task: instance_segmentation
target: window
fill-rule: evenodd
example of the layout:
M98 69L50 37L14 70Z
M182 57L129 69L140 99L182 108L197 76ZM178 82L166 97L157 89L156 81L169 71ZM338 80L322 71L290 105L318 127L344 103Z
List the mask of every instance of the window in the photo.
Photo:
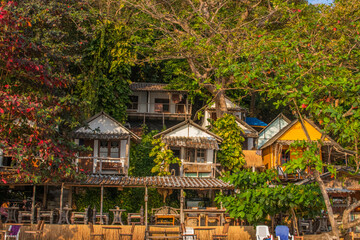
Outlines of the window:
M200 149L188 148L186 151L186 156L185 160L188 162L205 163L206 161L206 150L204 149Z
M120 146L119 141L112 141L100 140L99 145L99 157L103 157L118 158L120 157Z
M155 99L155 112L169 112L169 99Z
M139 109L138 108L138 96L129 96L130 103L128 105L128 109L135 110Z
M196 152L196 161L199 163L204 163L205 161L205 150L203 149L197 149Z
M290 161L290 150L289 152L286 148L286 150L282 150L281 157L281 164L288 163L286 162Z

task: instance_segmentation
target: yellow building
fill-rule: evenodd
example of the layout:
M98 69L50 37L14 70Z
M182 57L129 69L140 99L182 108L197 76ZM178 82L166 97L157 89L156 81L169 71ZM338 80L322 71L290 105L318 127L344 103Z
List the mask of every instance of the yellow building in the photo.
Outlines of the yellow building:
M293 155L291 151L287 151L289 147L294 141L300 140L308 140L299 120L297 119L290 123L284 127L276 134L259 148L262 150L263 162L266 168L266 169L275 168L299 156ZM345 161L346 155L343 148L328 136L326 135L323 141L323 146L321 149L321 157L323 161L333 162L341 160ZM305 127L310 136L311 140L315 141L321 139L322 135L321 129L316 126L311 120L305 118L304 123Z

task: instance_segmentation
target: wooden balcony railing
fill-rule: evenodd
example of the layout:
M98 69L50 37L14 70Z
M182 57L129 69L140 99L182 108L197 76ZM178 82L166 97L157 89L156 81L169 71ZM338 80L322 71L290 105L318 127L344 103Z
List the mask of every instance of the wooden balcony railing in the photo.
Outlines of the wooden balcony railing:
M212 163L205 163L187 162L183 162L183 165L184 173L197 173L198 176L200 172L201 173L211 173L211 176L214 176L216 168L219 166L221 166L221 164L217 163L218 164Z
M98 157L78 157L76 163L78 171L83 171L87 173L111 174L126 174L127 170L127 166L125 165L126 159L127 158L120 158Z

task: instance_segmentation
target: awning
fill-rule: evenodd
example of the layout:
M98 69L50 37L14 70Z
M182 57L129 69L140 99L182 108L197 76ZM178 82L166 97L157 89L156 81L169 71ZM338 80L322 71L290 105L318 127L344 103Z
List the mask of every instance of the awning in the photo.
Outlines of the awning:
M169 146L178 147L198 148L199 149L212 149L219 150L219 147L216 139L212 138L202 137L183 137L177 136L179 137L165 137L162 139L165 144Z
M75 183L68 183L65 185L82 186L89 186L103 185L109 187L152 187L156 188L185 189L232 189L233 186L219 179L215 178L184 177L176 176L157 176L137 177L127 176L109 175L105 175L93 174L95 175L90 175L83 181Z

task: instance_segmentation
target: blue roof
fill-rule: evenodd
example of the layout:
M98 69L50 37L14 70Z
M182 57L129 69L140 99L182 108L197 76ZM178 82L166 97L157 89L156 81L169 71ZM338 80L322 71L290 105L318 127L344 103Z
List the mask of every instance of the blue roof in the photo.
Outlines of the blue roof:
M246 123L252 126L266 126L268 125L264 122L256 118L252 117L246 117Z

